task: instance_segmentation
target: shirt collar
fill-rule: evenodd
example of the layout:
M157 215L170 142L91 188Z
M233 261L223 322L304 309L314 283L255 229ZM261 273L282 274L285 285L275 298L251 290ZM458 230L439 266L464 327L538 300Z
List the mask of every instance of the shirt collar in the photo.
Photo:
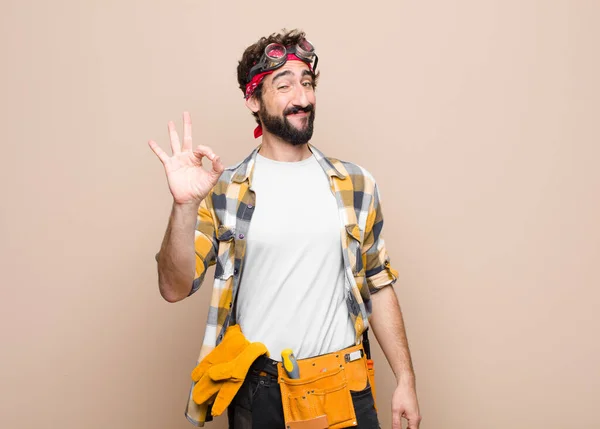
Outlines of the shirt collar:
M341 179L345 179L348 173L339 160L331 159L328 158L314 146L308 143L308 148L313 154L325 172L330 177L336 176ZM232 178L232 181L238 183L242 183L247 180L251 188L252 177L256 160L256 157L261 145L258 145L249 156L238 165Z

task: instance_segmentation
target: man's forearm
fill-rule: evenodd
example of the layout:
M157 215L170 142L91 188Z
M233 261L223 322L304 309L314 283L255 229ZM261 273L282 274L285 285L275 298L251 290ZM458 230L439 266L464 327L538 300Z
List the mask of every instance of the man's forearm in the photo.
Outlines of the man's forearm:
M195 233L199 204L178 204L174 203L160 251L157 258L158 268L159 290L164 299L170 302L180 301L189 295L194 277L195 267L195 253L194 249Z
M399 383L408 383L414 385L414 373L403 319L400 307L394 290L392 286L387 286L371 296L372 306L372 314L370 318L370 323L373 329L375 335Z

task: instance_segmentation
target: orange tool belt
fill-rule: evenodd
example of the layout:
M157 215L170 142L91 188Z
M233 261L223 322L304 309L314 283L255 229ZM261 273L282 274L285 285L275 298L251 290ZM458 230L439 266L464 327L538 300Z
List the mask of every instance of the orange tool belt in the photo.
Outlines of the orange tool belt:
M278 380L281 390L282 402L286 428L291 429L319 429L330 428L335 429L358 425L350 391L363 391L369 382L375 399L374 371L372 361L368 359L362 343L339 351L311 358L297 360L300 378L293 379L289 377L281 362L277 363ZM368 342L365 346L368 352Z

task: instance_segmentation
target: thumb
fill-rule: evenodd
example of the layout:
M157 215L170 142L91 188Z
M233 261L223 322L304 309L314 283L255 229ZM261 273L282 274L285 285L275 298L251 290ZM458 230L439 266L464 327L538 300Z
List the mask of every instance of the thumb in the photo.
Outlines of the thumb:
M211 160L212 164L212 168L210 172L211 176L213 177L215 181L220 177L224 170L224 167L219 156L215 155L214 156Z
M401 410L394 410L393 408L392 413L392 429L402 429L401 416L402 413Z

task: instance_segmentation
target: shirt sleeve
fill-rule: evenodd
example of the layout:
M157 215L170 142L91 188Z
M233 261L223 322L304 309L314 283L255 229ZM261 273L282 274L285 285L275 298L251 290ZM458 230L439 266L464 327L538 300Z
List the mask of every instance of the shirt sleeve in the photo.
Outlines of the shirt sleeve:
M363 254L366 260L365 264L367 284L371 294L375 293L384 287L395 283L398 277L398 272L390 266L390 259L387 253L384 240L382 233L383 225L383 216L381 207L379 190L375 183L374 189L374 193L367 220L366 227L365 236L363 244Z
M212 211L209 206L212 192L202 201L199 207L195 233L195 251L196 257L194 281L189 295L191 295L197 291L203 282L208 267L215 264L218 251L218 243L216 237L214 219L212 215Z

